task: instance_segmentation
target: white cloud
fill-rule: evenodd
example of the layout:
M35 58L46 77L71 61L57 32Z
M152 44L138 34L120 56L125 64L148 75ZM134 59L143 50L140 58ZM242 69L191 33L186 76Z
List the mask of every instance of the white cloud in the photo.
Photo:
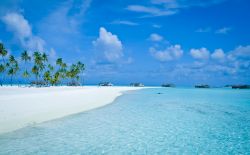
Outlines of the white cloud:
M152 0L150 1L154 4L159 4L157 5L162 4L167 8L170 9L175 9L180 7L180 6L176 0Z
M128 57L127 60L126 60L121 63L127 64L131 64L134 60L132 57Z
M68 51L73 52L78 52L75 50L71 50L76 48L81 49L82 47L82 34L80 31L81 27L85 20L84 16L90 7L91 5L92 0L82 0L76 1L68 0L66 1L60 2L48 15L43 17L40 22L38 26L38 30L39 36L40 36L46 40L46 44L47 46L55 48L59 53L62 52Z
M162 26L157 24L153 24L152 27L157 28L161 28Z
M162 62L174 60L179 59L183 54L183 50L182 50L180 45L176 44L178 45L172 45L164 50L157 50L153 47L150 48L149 51L154 58Z
M162 41L163 39L164 38L160 35L155 33L152 33L149 38L149 40L156 42Z
M160 16L167 16L172 15L178 13L180 9L194 7L206 7L208 6L217 4L222 2L226 0L208 0L204 1L198 0L150 0L150 4L146 6L147 5L129 5L127 8L127 10L135 12L144 13L148 15L148 16L145 17Z
M219 29L215 31L215 33L220 34L226 34L232 29L229 27L226 27Z
M200 28L195 31L195 32L202 33L210 32L211 30L211 28L209 27L205 27L207 28Z
M241 46L241 45L237 47L233 50L229 52L228 57L230 60L234 60L238 58L244 58L242 59L246 58L250 58L250 45L245 46Z
M117 21L113 21L112 24L119 24L123 25L136 26L140 24L130 21L124 20L123 20L115 20Z
M150 1L154 4L156 4L160 5L160 4L165 6L165 8L172 9L188 8L197 6L200 7L204 7L220 3L226 0L208 0L204 1L198 0L152 0Z
M198 49L192 49L190 50L190 54L193 58L198 59L208 59L210 55L210 52L205 48L202 48Z
M17 13L10 13L8 14L7 14L2 18L3 22L7 25L9 30L14 32L17 35L23 38L28 37L32 35L31 28L27 20L21 15Z
M103 52L104 57L107 61L111 62L115 62L119 60L123 55L123 48L122 43L116 35L112 34L112 33L107 31L105 28L101 27L99 31L99 38L98 36L97 40L93 41L93 45L100 51Z
M89 8L92 2L92 0L85 0L81 2L80 6L80 10L77 15L76 13L76 16L83 16Z
M14 33L15 37L19 40L22 46L28 50L38 50L43 51L44 49L45 41L39 37L34 35L33 36L32 29L29 23L21 14L12 12L14 13L9 13L2 17L1 19L6 25L8 30Z
M64 5L60 7L55 10L50 14L42 20L42 22L39 27L42 34L47 34L52 38L56 37L55 38L56 41L58 39L65 38L60 36L66 35L70 35L78 33L78 28L80 20L77 20L76 16L70 16L68 15L71 8L71 5L67 4L69 5ZM52 34L54 35L51 35Z
M145 13L149 14L153 16L166 16L175 14L177 12L174 10L170 10L160 9L156 7L150 7L139 5L129 5L127 8L127 10L136 12Z
M239 81L247 81L250 74L250 45L245 46L239 46L231 51L229 52L225 52L221 49L217 49L211 54L211 58L219 61L200 61L200 59L208 59L210 54L206 48L196 49L192 49L193 53L198 59L193 61L174 63L173 66L171 62L169 65L161 65L162 70L158 69L155 73L159 76L166 76L170 78L178 79L179 78L187 80L187 82L203 83L208 83L213 82L217 80L219 85L227 84L227 80L230 79L236 83ZM169 58L169 55L162 52L155 54L156 53L154 48L152 48L151 51L158 60L164 61ZM230 55L233 59L227 59Z
M50 58L55 59L57 55L55 49L53 48L51 48L49 54Z
M217 49L211 54L211 58L218 60L223 60L225 58L225 54L223 50L221 49Z

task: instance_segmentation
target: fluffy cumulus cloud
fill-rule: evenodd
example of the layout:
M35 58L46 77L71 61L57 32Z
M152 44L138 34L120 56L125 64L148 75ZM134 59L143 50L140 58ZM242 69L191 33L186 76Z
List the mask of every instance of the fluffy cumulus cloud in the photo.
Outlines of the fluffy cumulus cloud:
M205 60L209 58L210 54L210 53L207 49L203 47L204 48L196 49L192 49L190 50L190 54L193 58L197 59L201 59Z
M164 38L160 35L155 33L152 33L149 38L149 40L156 42L162 41L163 39Z
M249 77L250 75L250 45L246 45L248 46L239 46L232 50L228 52L224 52L223 49L215 49L213 53L210 56L210 52L205 48L197 49L191 49L190 52L191 56L198 60L193 63L185 64L185 68L182 69L181 72L188 72L188 75L191 74L196 77L199 73L199 76L211 76L206 78L209 79L213 76L224 77L231 78L232 77L236 79L242 77ZM217 61L198 61L200 60L209 59L207 58L212 57L210 58Z
M9 14L4 15L2 19L4 23L8 26L8 29L12 31L17 35L23 38L28 37L32 35L31 28L28 22L22 15L15 13L9 13Z
M12 12L13 13L8 13L1 18L1 19L5 25L6 25L8 30L14 33L14 36L18 39L22 46L22 47L27 49L28 50L38 50L43 51L44 49L45 41L32 33L32 29L28 21L22 15L18 13Z
M248 46L239 46L237 47L233 50L229 52L228 57L230 60L241 59L250 59L250 45L246 45Z
M150 48L149 51L154 58L162 62L174 60L179 59L183 54L183 50L182 50L180 45L176 44L178 45L171 45L171 46L166 48L165 50L158 50L153 47Z
M225 58L225 54L223 50L221 49L217 49L211 54L211 58L218 60L223 60Z
M102 52L104 59L110 62L115 62L119 60L123 57L123 47L122 43L117 36L117 35L112 34L112 33L107 31L105 28L101 27L99 31L99 38L98 36L97 40L93 41L93 44L99 52Z
M219 60L236 61L240 60L243 61L248 61L250 58L250 45L245 46L241 46L241 45L228 52L224 52L223 49L215 49L213 53L209 54L211 53L205 48L196 49L192 49L190 50L190 54L193 58L198 59L208 59L210 57L215 60Z

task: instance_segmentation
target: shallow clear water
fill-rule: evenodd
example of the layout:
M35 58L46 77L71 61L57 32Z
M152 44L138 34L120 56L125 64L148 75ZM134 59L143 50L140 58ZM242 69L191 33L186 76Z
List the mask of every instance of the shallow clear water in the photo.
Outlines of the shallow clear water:
M68 154L136 154L140 155L145 154L219 154L250 154L250 90L214 89L196 89L174 88L158 88L129 92L120 97L112 104L101 108L52 121L25 128L6 134L0 135L0 154L26 154L59 154L61 155Z

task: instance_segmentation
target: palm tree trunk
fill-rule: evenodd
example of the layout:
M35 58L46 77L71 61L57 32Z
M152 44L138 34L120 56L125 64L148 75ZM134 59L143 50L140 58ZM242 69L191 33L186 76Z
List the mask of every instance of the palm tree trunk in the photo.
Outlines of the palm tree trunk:
M11 76L11 86L12 86L13 74Z
M25 73L27 71L27 67L26 62L25 60ZM25 77L26 78L26 82L25 82L28 86L28 79L29 78Z
M29 81L28 83L29 79L27 76L26 80L26 84L29 85Z
M3 73L1 81L2 79L1 83L1 87L2 86L5 79L4 72ZM2 59L4 66L5 64L5 60L3 56L2 55Z
M38 75L36 75L35 85L38 85Z
M4 71L1 77L1 86L3 86L4 80Z
M1 84L1 86L3 86L3 82L4 80L3 80L3 75L1 76L1 81L0 84ZM4 74L4 73L3 73Z
M84 77L82 72L82 78L80 79L81 83L81 85L84 85Z

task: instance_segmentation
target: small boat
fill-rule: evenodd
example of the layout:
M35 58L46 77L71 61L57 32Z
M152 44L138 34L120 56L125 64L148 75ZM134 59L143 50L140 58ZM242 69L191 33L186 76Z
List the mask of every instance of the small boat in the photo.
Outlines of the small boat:
M131 83L130 86L137 87L144 87L144 84L140 83Z
M175 87L175 85L173 84L163 84L160 86L165 87Z
M195 85L195 88L210 88L210 86L208 85Z
M110 82L101 82L97 85L102 86L112 86L114 85Z
M250 85L232 85L232 89L250 89Z

